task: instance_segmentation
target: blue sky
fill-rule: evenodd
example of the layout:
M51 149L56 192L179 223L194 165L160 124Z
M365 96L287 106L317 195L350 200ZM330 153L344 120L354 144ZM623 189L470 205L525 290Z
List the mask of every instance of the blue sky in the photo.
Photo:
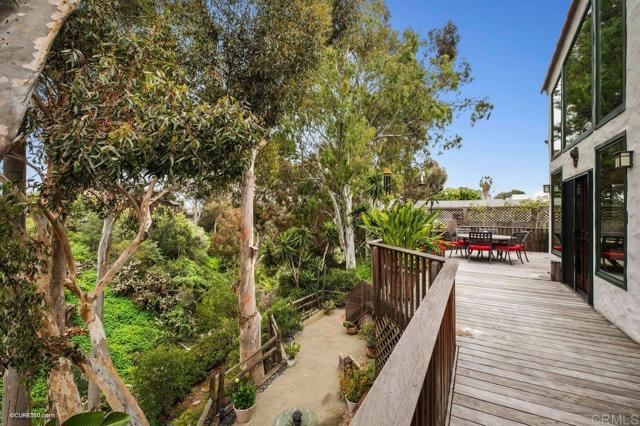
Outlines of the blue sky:
M463 136L463 146L460 150L446 151L443 155L434 157L448 170L447 186L468 186L477 189L480 178L486 174L494 178L493 194L517 188L532 194L541 192L542 185L548 181L548 162L547 147L544 143L548 124L547 99L539 92L571 0L387 0L393 26L399 31L409 26L425 38L430 29L443 26L450 18L458 27L461 36L460 53L472 66L475 81L465 88L463 93L468 96L487 96L495 106L491 119L471 128L466 120L454 123L451 130Z

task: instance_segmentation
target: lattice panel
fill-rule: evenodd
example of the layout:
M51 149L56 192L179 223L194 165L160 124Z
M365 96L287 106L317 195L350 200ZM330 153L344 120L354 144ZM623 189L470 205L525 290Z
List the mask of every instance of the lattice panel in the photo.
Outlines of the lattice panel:
M402 334L401 330L390 321L384 317L382 318L378 318L376 322L377 345L376 364L376 375L381 371L384 365L393 351Z
M549 219L549 211L545 208L537 211L529 209L514 207L490 207L488 208L467 208L465 213L465 209L458 208L444 209L437 209L439 212L439 219L442 221L456 220L459 225L472 223L499 226L515 226L530 227L547 228Z

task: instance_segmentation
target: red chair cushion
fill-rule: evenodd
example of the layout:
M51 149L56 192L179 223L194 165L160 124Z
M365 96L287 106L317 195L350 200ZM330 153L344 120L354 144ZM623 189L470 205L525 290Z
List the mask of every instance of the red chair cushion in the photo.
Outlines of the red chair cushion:
M624 260L624 252L625 251L612 249L613 250L605 250L603 253L603 257L607 259L616 260Z
M488 244L470 244L468 248L471 250L475 250L486 251L492 250L492 246Z
M513 246L506 246L496 247L497 250L504 251L520 251L524 250L524 246L522 245L515 245Z
M464 241L459 240L457 241L453 241L449 242L450 245L456 247L463 247L465 245Z
M561 252L562 250L562 246L558 245L554 245L556 246L553 246L553 250L559 251Z

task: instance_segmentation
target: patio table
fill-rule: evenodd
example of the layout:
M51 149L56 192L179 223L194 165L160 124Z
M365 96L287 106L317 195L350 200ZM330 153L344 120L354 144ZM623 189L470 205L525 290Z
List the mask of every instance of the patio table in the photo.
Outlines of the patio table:
M509 241L511 238L511 236L506 235L494 234L493 233L492 238L494 242L500 242ZM469 239L469 235L468 233L464 234L460 233L455 236L458 238L460 238L464 240L468 240Z

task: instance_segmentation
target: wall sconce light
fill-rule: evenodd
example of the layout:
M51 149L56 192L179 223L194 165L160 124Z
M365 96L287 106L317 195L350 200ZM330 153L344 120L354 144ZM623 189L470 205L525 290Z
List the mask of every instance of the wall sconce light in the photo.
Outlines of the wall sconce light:
M390 194L391 190L391 170L388 168L384 168L383 171L383 186L384 190L387 195Z
M543 184L543 192L546 194L550 193L551 186L549 184L545 184L544 186Z
M623 168L627 169L633 167L633 151L622 151L614 154L614 162L615 168Z

